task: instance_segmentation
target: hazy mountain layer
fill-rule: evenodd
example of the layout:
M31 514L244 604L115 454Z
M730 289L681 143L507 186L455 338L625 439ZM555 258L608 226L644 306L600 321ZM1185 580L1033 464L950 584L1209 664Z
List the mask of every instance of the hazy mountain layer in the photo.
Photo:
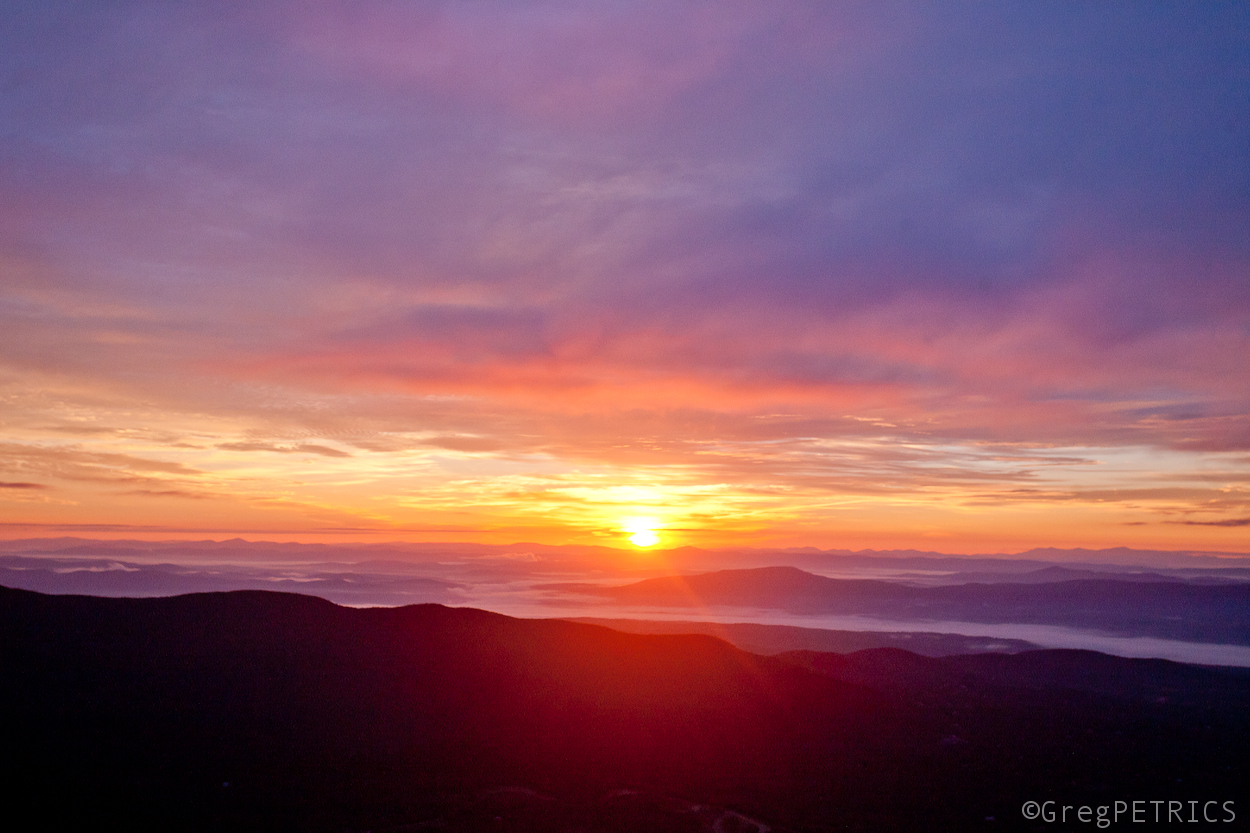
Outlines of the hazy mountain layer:
M830 613L861 614L908 620L951 620L978 623L1031 623L1104 630L1113 633L1215 643L1250 644L1250 584L1204 585L1169 582L1118 581L1111 579L1081 580L1034 584L1004 583L922 587L887 581L834 579L810 574L791 567L773 567L748 570L728 570L691 576L658 577L619 587L583 587L582 591L608 598L620 604L697 608L715 606L775 609L804 614Z

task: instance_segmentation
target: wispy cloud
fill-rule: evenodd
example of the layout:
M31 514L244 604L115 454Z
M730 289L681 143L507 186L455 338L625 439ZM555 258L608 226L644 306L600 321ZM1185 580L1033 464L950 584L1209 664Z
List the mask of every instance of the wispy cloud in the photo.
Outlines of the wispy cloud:
M221 443L216 446L222 450L241 451L266 451L287 454L314 454L329 457L343 458L352 456L350 453L322 445L307 443L303 443L291 445L281 445L273 443L240 441L236 442Z

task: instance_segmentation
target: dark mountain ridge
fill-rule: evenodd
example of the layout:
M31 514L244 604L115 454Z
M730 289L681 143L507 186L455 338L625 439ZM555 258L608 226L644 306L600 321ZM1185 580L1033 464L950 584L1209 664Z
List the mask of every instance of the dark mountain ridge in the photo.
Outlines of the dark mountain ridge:
M702 633L718 637L741 649L755 654L774 655L799 650L846 653L881 647L898 647L921 655L934 657L987 652L1011 653L1040 649L1039 645L1022 640L930 632L850 631L750 623L728 623L670 620L615 619L589 617L565 617L569 620L601 625L629 633L668 634Z
M720 807L798 830L968 830L992 815L1010 830L1023 800L1054 795L1074 803L1145 797L1239 800L1248 745L1245 689L1221 670L1193 669L1185 704L1051 686L1016 688L949 664L933 675L929 659L898 650L883 662L851 654L847 662L876 669L858 681L828 673L831 660L755 657L707 635L639 635L559 620L522 620L477 610L423 605L355 610L306 596L253 591L145 599L107 599L0 589L0 706L8 718L6 802L14 814L33 813L51 827L121 823L133 829L326 830L360 829L625 830L708 830L720 823L694 807Z

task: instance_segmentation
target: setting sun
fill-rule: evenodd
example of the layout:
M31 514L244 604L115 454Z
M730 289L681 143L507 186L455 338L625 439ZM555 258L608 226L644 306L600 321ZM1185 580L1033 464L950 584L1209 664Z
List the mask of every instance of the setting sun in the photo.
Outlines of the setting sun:
M626 532L631 533L629 539L631 543L638 547L643 548L652 547L661 540L655 530L660 522L653 518L633 518L627 520L621 527Z
M660 541L659 536L652 530L644 530L634 534L630 537L630 541L636 546L646 548L654 545Z

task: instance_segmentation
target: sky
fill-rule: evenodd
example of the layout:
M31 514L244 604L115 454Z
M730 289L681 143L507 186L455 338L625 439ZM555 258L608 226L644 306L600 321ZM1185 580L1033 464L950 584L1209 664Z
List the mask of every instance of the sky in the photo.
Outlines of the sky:
M1250 552L1250 3L652 1L574 2L0 2L0 538L52 536L517 542L659 546L794 546L1009 553L1040 546Z

